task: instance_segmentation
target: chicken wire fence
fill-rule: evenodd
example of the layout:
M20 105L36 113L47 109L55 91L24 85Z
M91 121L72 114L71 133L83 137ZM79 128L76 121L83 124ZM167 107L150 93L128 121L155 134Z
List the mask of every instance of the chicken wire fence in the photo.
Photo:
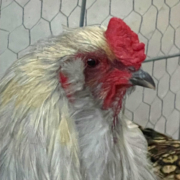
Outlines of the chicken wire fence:
M88 0L87 1L77 0L0 0L1 4L0 31L0 77L2 77L7 68L18 58L22 56L29 46L33 44L40 39L53 35L59 35L62 31L62 25L70 27L77 27L81 24L88 25L100 25L107 26L110 18L114 16L122 18L139 36L140 40L146 44L146 49L147 59L155 58L154 60L144 63L142 68L153 76L157 87L156 91L139 87L131 94L126 103L126 114L128 118L145 127L150 127L172 136L177 139L179 137L180 111L180 30L180 0ZM157 60L159 56L165 56L158 61ZM80 7L84 3L85 6ZM174 56L173 58L169 56Z

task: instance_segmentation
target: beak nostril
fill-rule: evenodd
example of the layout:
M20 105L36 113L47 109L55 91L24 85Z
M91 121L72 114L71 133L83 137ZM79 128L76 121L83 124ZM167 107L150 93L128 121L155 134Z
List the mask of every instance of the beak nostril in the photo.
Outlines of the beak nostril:
M132 66L127 68L130 70L128 71L135 72L135 68Z

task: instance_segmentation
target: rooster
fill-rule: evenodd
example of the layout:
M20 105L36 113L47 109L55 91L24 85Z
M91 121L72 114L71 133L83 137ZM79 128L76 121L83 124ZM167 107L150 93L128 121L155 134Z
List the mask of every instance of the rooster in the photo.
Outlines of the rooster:
M139 42L138 36L120 19L116 18L112 18L109 23L107 28L97 27L96 26L79 28L70 30L56 37L51 37L45 40L40 41L33 47L32 51L16 61L8 70L0 82L0 179L3 180L155 180L159 178L153 173L153 168L147 157L147 143L139 128L129 128L127 123L121 110L124 106L125 95L132 90L135 85L151 88L155 88L154 82L149 74L140 69L142 63L146 57L144 53L144 44Z

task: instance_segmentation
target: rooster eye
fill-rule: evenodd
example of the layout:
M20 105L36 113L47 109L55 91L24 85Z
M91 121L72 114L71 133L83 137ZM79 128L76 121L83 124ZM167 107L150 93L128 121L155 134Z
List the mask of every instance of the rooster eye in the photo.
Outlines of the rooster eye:
M95 59L88 59L87 61L87 65L90 67L95 67L98 63L99 62Z

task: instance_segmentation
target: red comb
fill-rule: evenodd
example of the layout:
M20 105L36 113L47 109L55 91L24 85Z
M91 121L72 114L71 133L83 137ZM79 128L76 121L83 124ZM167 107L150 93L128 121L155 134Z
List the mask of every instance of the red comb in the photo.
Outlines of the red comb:
M115 55L124 65L128 66L132 66L136 68L137 70L141 67L141 63L145 60L146 56L144 53L145 49L145 47L144 43L140 43L138 37L138 35L130 29L130 27L122 20L118 18L112 17L114 18L111 18L107 29L105 33L106 38L112 50Z

